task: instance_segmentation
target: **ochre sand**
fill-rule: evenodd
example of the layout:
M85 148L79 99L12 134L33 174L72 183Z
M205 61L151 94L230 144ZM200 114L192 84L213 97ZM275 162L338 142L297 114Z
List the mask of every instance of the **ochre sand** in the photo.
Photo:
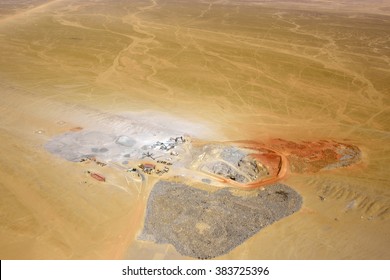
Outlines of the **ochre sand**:
M220 259L389 259L390 201L389 156L390 1L335 1L339 5L316 1L239 1L85 1L59 0L55 1L30 1L12 10L1 9L0 26L0 136L2 147L0 163L0 259L185 259L171 245L157 244L136 239L143 227L146 203L154 181L150 180L142 187L130 184L113 170L97 166L92 167L108 179L105 183L94 180L86 172L86 164L69 162L48 153L43 145L57 135L71 130L100 128L111 120L106 116L131 113L150 122L179 127L206 141L256 141L273 145L271 139L279 138L296 142L305 141L332 140L358 146L363 151L360 164L334 170L288 174L281 180L303 196L303 206L300 211L267 227L224 256ZM172 118L165 122L160 114L168 114Z

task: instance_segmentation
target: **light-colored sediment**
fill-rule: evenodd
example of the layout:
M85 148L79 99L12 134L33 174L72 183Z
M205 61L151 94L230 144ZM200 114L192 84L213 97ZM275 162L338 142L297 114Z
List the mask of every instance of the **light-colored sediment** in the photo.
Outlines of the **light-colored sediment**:
M217 257L224 259L389 259L390 201L388 169L390 164L389 147L390 14L389 1L298 1L176 1L28 1L0 15L0 137L2 145L0 164L0 259L57 259L184 259L170 244L157 244L137 239L143 227L147 200L157 177L146 176L148 182L132 181L117 168L99 165L94 162L71 162L47 152L44 145L56 136L71 132L121 130L134 115L142 133L148 122L163 130L173 128L209 142L259 143L285 157L294 167L278 180L294 189L304 199L301 210L265 228L228 253ZM322 140L360 148L361 159L356 165L326 170L319 159L322 148L313 148L312 161L299 161L300 150L288 147L288 141L298 145ZM105 182L95 180L87 171L105 175ZM126 116L122 112L133 112Z

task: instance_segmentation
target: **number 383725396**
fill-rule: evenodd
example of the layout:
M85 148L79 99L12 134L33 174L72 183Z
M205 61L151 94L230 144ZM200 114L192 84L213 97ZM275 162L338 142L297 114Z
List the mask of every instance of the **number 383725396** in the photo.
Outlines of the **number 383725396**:
M269 275L269 272L268 267L216 267L215 274L218 275Z

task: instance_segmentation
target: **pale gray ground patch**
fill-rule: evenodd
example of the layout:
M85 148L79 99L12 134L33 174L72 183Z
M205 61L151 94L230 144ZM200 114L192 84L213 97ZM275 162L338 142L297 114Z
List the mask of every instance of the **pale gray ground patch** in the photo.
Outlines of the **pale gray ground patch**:
M141 160L168 165L173 165L172 167L185 169L191 172L187 173L200 180L203 178L196 175L200 172L215 175L241 183L248 183L258 180L264 173L256 161L249 156L250 151L230 145L220 144L205 145L200 147L194 148L191 143L192 139L188 136L177 135L167 136L156 141L155 138L148 138L153 131L146 132L142 138L135 131L126 135L112 132L94 131L83 130L76 132L69 132L55 137L45 144L46 150L69 161L77 162L93 158L101 162L110 163L108 162L120 163L126 165Z
M125 155L132 155L136 158L140 156L140 154L137 150L123 145L117 144L116 140L122 136L117 137L116 135L97 131L82 131L78 132L69 132L55 137L45 144L46 150L67 160L76 162L86 158L95 157L103 161L118 160L118 161L125 157ZM129 142L131 138L126 136Z

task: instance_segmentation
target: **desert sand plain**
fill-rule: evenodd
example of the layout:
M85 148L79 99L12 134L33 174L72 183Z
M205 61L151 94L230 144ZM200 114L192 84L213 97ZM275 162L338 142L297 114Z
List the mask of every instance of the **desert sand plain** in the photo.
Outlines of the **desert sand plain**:
M267 1L263 0L243 1L223 0L217 1L59 0L49 1L0 1L0 136L2 149L0 159L0 259L193 259L180 253L170 244L160 244L139 238L144 225L147 201L158 176L151 176L142 184L127 179L118 167L96 165L93 161L78 162L67 160L50 152L46 144L56 137L82 131L119 132L124 129L145 141L173 131L204 141L255 141L271 145L278 138L290 141L337 141L358 147L362 153L359 161L350 166L328 170L297 172L288 171L279 181L301 195L303 204L298 211L264 228L228 252L215 259L390 259L390 227L390 1ZM106 182L95 180L88 171L105 175Z

